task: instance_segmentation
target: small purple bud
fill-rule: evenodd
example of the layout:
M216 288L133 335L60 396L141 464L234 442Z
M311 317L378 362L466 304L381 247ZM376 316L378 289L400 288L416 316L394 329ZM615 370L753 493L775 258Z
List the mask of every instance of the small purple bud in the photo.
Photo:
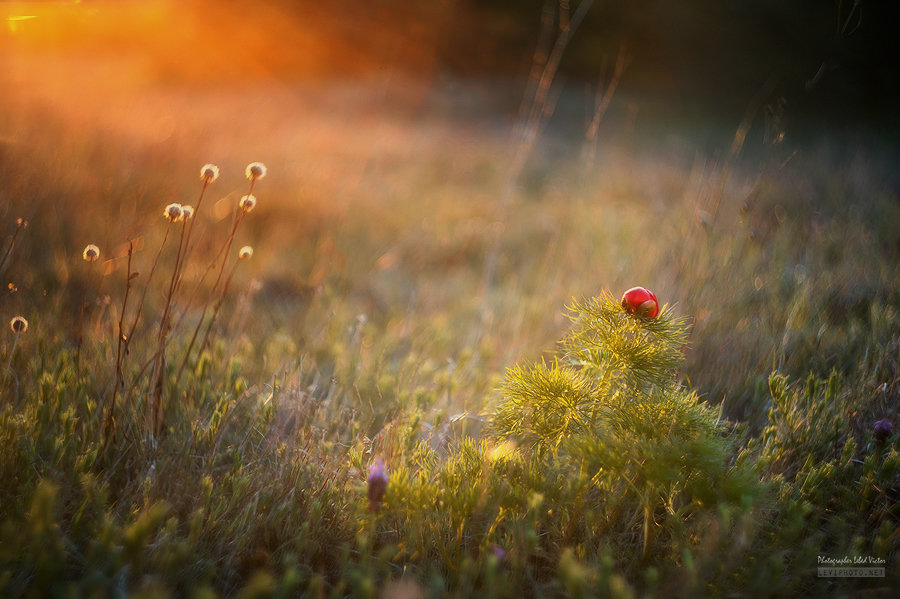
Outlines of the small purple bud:
M496 544L493 544L490 549L493 556L500 562L504 562L507 556L507 552L500 546Z
M386 470L383 460L381 458L377 458L374 464L371 464L368 469L368 479L367 477L368 488L369 510L373 512L377 510L387 489L389 479Z
M893 426L891 422L885 419L877 421L874 425L874 437L879 442L884 442L890 437L893 431Z

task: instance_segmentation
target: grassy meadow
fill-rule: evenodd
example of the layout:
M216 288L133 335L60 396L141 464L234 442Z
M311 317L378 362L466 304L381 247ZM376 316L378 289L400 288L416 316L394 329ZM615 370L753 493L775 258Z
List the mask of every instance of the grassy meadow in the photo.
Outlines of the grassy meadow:
M893 151L865 138L766 143L761 125L708 124L703 143L692 136L696 123L648 126L625 94L616 97L596 139L585 141L579 86L566 86L532 149L523 138L515 106L527 93L525 84L413 78L393 70L349 80L187 85L163 66L149 74L133 55L42 54L24 42L5 40L3 65L11 93L0 99L0 319L0 595L12 597L790 597L889 597L900 588L900 459L897 434L874 423L900 424L900 190ZM655 291L662 309L658 319L638 319L617 308L623 291L639 284ZM884 569L884 578L819 577L816 570L847 557ZM165 217L171 203L194 207L191 219Z

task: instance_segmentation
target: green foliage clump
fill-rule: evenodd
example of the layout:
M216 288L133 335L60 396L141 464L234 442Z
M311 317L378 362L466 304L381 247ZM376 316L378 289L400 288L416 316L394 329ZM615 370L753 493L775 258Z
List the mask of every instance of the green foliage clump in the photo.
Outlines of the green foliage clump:
M776 491L776 502L763 519L758 551L781 555L785 563L815 565L821 557L861 556L863 560L880 559L887 572L895 571L900 565L900 458L894 442L874 440L871 428L853 426L868 410L869 399L844 382L840 374L834 371L825 379L810 374L802 385L781 374L773 373L768 380L772 403L768 412L769 424L748 446L748 450L757 453L759 472L772 483ZM810 594L848 593L861 583L852 579L811 579L808 570L794 573L782 570L779 574L780 587Z
M590 482L583 492L592 497L589 507L595 518L618 530L618 535L640 534L642 560L671 555L672 547L684 548L690 536L689 521L698 521L697 514L723 504L748 507L760 490L747 463L737 461L736 445L716 412L680 383L676 375L687 339L688 321L674 316L668 306L653 320L627 314L610 295L575 303L569 312L575 326L563 341L561 358L551 364L541 363L511 370L503 388L503 396L492 425L498 440L514 440L521 449Z
M763 489L749 460L717 413L678 381L677 370L687 339L687 322L666 307L655 320L628 315L611 296L577 302L570 312L574 326L561 344L562 352L555 362L516 366L509 370L485 435L479 441L463 435L443 454L419 440L414 449L394 457L389 489L380 510L367 516L357 538L361 550L374 557L368 575L381 580L392 577L390 563L424 583L433 594L504 596L517 593L580 596L631 597L640 593L668 595L676 588L700 591L712 581L738 576L753 533L754 506ZM701 557L721 551L728 559L706 564ZM735 544L735 534L746 540Z

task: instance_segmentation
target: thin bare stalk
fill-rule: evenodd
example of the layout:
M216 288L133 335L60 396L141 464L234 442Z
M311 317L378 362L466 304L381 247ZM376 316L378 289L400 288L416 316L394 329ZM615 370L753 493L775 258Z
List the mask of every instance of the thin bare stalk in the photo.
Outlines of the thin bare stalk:
M128 353L128 346L132 338L138 324L149 288L154 274L158 265L159 260L168 238L171 227L167 227L163 240L155 256L144 287L138 306L136 314L125 340L125 352Z
M11 366L12 360L16 350L18 341L19 339L20 333L16 333L14 338L14 342L11 350L9 356L4 374L3 381L4 387L6 387L8 380L7 380L9 375L12 374Z
M211 293L204 306L187 348L185 352L176 375L176 386L179 384L184 370L188 362L200 331L203 325L209 306L210 299L215 295L216 290L221 282L227 261L227 257L234 240L237 229L243 217L244 211L240 209L237 209L234 217L231 231L213 265L218 263L219 257L224 254L216 279L213 285ZM252 192L253 182L251 181L250 188Z
M0 275L4 272L7 265L7 261L15 245L18 235L23 229L27 227L27 220L20 218L16 220L17 226L3 256L0 260Z
M232 214L232 230L229 238L220 248L213 260L212 260L199 278L186 303L186 307L173 328L175 329L179 328L187 313L187 309L193 302L194 298L197 294L209 273L213 271L218 263L219 260L225 253L227 261L227 250L230 249L230 243L236 230L237 222L241 211ZM189 354L194 343L208 306L208 299L191 340L187 354ZM197 206L196 215L202 201L204 192L209 182L205 180ZM251 179L248 194L251 194L254 186L254 180ZM221 269L219 277L213 287L212 292L214 293L219 281L221 277ZM183 361L178 373L184 369ZM175 379L180 381L180 375ZM192 250L189 246L188 251Z
M233 213L231 230L225 242L213 261L203 275L195 288L195 293L200 287L207 274L213 270L221 257L221 263L214 283L206 300L187 348L178 369L175 380L175 387L179 385L184 370L189 361L198 336L206 318L211 299L215 296L223 277L228 259L228 255L233 244L237 229L245 213L252 209L255 204L255 199L252 195L256 179L265 176L266 171L265 166L260 163L251 163L247 168L247 176L249 180L249 187L247 193L241 200ZM211 328L220 308L222 299L220 298L216 304L208 325L201 347L206 344ZM228 288L233 272L233 268L221 293L222 298ZM183 319L188 310L185 310L181 317Z
M182 251L184 247L185 235L188 223L184 222L182 225L178 248L176 254L176 264L171 277L159 329L158 336L158 344L161 349L163 346L163 342L166 338L168 322L177 282L178 276L178 266L181 260Z
M226 279L221 292L217 300L207 325L202 341L199 346L199 351L202 351L207 345L213 325L219 313L219 311L227 294L229 287L238 264L241 260L239 258L233 265Z
M94 261L88 262L88 272L84 284L79 309L78 319L76 323L76 350L75 354L76 362L76 374L80 379L80 354L83 343L84 329L83 323L84 313L84 309L87 297L87 293L90 283Z
M190 294L185 302L185 309L184 309L173 327L173 331L179 329L182 323L186 317L188 312L188 308L194 303L194 300L205 282L208 275L215 269L218 264L219 259L221 259L226 249L226 244L222 244L212 261L206 267L194 286Z
M528 93L531 97L530 106L525 117L524 103L521 114L524 122L520 130L520 136L501 195L499 204L500 210L498 221L504 224L517 185L543 129L544 125L555 109L556 99L551 93L551 88L564 52L576 31L592 6L594 0L583 0L569 19L567 13L561 16L559 22L559 31L544 62L544 51L540 46L535 53L532 70L533 90ZM488 319L487 298L488 292L493 286L500 251L502 235L495 235L487 251L482 287L484 297L481 308L481 318L483 322ZM553 23L552 13L549 8L545 8L543 21L547 34L541 38L549 45L549 31Z
M124 356L128 355L131 342L141 316L146 297L158 265L160 257L166 245L171 228L167 226L163 239L155 256L144 287L133 321L129 330L122 340ZM144 365L139 372L134 378L128 390L124 395L126 398L130 396L148 368L155 360L152 360Z
M190 221L186 223L187 227L185 243L185 249L176 264L176 293L182 282L184 265L193 249L191 242L192 233L195 220L198 214L204 198L205 192L210 183L210 179L204 177L198 200L194 209L194 213Z
M611 102L628 62L627 55L623 45L619 50L615 66L609 80L604 87L602 83L598 85L593 116L586 130L585 135L584 165L583 169L584 173L590 172L594 164L597 148L597 141L600 125Z
M157 347L154 357L154 366L151 372L151 388L150 403L148 407L151 421L151 430L154 436L159 434L163 425L163 407L165 387L165 361L166 341L168 337L168 323L178 275L178 266L184 246L187 224L185 220L182 225L178 248L176 254L175 263L167 292L160 323L157 339Z
M126 274L126 286L123 299L122 308L118 324L118 333L115 372L115 382L111 398L107 406L104 427L104 447L108 442L113 428L114 410L118 392L120 387L124 385L123 360L124 360L123 347L125 340L124 323L127 306L131 288L131 282L133 278L131 269L133 253L133 242L129 239L128 256Z

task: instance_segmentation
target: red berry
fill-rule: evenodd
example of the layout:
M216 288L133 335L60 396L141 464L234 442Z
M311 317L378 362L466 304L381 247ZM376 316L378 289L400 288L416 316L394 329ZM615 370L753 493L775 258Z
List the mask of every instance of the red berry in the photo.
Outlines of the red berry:
M625 292L621 304L624 310L631 314L643 317L653 318L657 316L659 309L656 295L648 289L641 287L634 287Z

